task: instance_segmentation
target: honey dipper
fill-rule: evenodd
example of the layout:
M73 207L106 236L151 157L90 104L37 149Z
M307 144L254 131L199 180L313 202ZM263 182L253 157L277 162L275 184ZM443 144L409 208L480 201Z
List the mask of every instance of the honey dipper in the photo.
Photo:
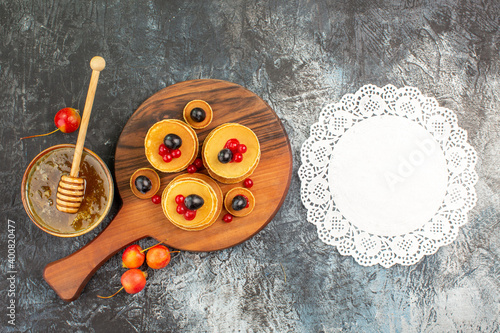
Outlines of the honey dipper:
M84 179L78 177L79 173L81 158L89 121L99 76L100 72L105 68L105 61L102 57L96 56L91 59L90 64L92 72L85 104L79 132L75 148L71 170L69 175L63 175L59 183L57 191L56 207L59 211L69 213L77 213L84 198L85 190L85 184Z

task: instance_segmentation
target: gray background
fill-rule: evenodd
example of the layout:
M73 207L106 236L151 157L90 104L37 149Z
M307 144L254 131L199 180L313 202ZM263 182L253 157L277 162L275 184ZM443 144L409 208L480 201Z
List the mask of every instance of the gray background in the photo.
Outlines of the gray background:
M1 216L0 263L2 268L0 328L9 329L4 311L7 303L7 218L16 221L17 256L17 317L15 330L33 332L93 331L98 332L172 331L187 332L338 332L342 331L397 332L499 331L500 293L500 111L500 31L500 3L496 1L426 1L422 0L390 1L242 1L22 1L0 0L0 138ZM43 266L82 247L110 222L110 218L90 234L72 239L60 239L44 233L32 224L22 208L20 185L23 171L34 156L51 145L76 142L76 133L19 141L22 136L52 131L55 111L67 106L83 109L90 73L89 62L93 55L102 55L108 63L101 75L86 143L113 169L115 144L128 118L145 99L166 86L189 79L206 78L221 79L241 84L266 100L282 120L290 138L295 162L289 194L279 214L261 233L237 247L213 253L180 253L166 269L153 272L144 291L136 295L121 294L110 300L97 299L96 294L109 294L118 288L122 271L118 254L95 274L78 300L69 304L60 300L42 278ZM457 113L459 125L468 132L469 141L478 153L477 205L469 214L470 222L461 228L456 241L410 267L363 267L318 240L315 227L306 221L306 211L300 202L298 173L300 145L308 137L310 125L317 121L321 107L368 83L415 86ZM155 243L152 238L139 242L144 247ZM111 215L115 215L120 203L117 199Z

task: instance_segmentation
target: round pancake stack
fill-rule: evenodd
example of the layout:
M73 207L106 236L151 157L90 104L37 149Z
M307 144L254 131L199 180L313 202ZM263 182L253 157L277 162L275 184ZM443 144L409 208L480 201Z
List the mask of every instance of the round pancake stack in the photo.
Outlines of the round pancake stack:
M205 139L202 148L202 159L205 167L211 177L220 182L226 184L232 184L240 182L251 175L257 167L261 156L259 140L253 131L247 127L236 123L227 123L219 126L212 130ZM242 144L246 145L247 150L243 155L243 159L241 162L221 163L218 159L218 154L224 147L226 142L231 139L237 139Z
M185 123L179 120L173 119L165 119L154 124L148 131L145 138L145 153L148 160L153 167L158 170L164 172L177 172L186 169L197 157L199 146L197 135L193 129ZM172 159L169 163L165 162L162 157L158 152L160 146L164 141L164 139L167 134L177 134L182 140L182 144L179 149L181 152L181 157Z
M195 174L185 174L178 176L171 181L163 191L161 203L164 214L171 223L184 230L193 231L203 230L213 224L217 219L222 211L223 197L222 191L216 182L206 175L194 173ZM186 197L191 194L195 194L203 198L204 202L203 206L196 211L196 217L192 220L186 220L182 214L178 214L176 210L177 206L175 199L177 195L182 195Z

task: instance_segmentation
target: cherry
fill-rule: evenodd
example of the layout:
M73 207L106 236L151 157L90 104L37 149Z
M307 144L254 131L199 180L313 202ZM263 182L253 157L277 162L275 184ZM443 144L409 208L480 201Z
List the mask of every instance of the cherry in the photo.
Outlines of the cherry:
M247 149L246 145L242 144L239 144L237 148L237 151L242 154L244 154L247 150Z
M231 214L227 213L223 216L223 221L227 223L228 223L232 222L233 218L233 216Z
M175 202L178 204L183 204L183 203L185 199L186 198L182 195L177 195L175 198Z
M146 257L146 261L148 266L153 269L160 269L165 267L169 264L171 257L170 252L167 247L161 245L157 245L148 250Z
M181 151L179 149L175 149L171 151L172 158L179 158L181 155Z
M238 152L234 154L233 157L232 161L237 162L235 163L240 163L243 159L243 155L240 153Z
M21 138L21 140L29 138L44 136L54 133L59 130L64 133L71 133L77 130L80 125L81 117L78 110L71 108L67 107L62 109L57 112L54 118L54 122L57 128L57 129L51 132L45 134L37 135L30 136Z
M126 292L130 294L134 294L139 292L144 289L146 283L146 279L147 273L135 268L127 270L122 276L121 279L121 283ZM149 251L148 254L149 256Z
M154 204L159 204L161 203L161 199L160 195L154 195L151 199Z
M194 162L193 163L196 167L198 170L203 168L204 167L203 162L201 158L196 158Z
M252 179L248 178L244 180L244 187L247 188L251 188L254 184Z
M186 212L184 214L184 218L189 221L189 220L193 220L196 216L196 211L192 210L186 210Z
M167 155L163 155L162 158L164 162L168 163L172 161L172 155L170 154L165 154Z
M166 145L162 143L159 147L159 155L163 156L170 153L170 150L165 146Z
M124 252L123 253L122 258L123 266L130 269L131 268L138 268L144 263L145 255L142 251L142 249L139 245L135 244L126 248Z
M190 164L187 168L188 173L195 173L197 170L196 166L194 164Z

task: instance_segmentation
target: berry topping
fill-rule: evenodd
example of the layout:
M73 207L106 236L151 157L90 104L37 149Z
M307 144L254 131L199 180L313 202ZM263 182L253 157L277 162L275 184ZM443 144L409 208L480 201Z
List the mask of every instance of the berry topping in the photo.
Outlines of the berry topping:
M239 143L240 142L236 139L235 138L228 140L225 145L224 148L228 148L229 149L233 152L235 152L237 150Z
M196 211L190 210L186 210L184 214L184 218L187 220L193 220L196 216Z
M224 149L223 149L219 152L218 157L219 162L224 163L224 164L228 163L232 160L233 156L233 154L231 150L227 148L226 148Z
M151 199L154 204L159 204L161 203L161 199L160 195L154 195Z
M172 155L170 154L165 154L167 155L163 155L162 158L164 162L168 163L172 161Z
M195 211L203 206L204 202L203 198L195 194L190 194L192 195L189 195L185 198L184 203L185 207L189 210Z
M186 208L183 204L179 204L176 209L176 212L179 214L184 214L186 212Z
M141 175L142 176L138 176L135 181L135 185L138 191L142 193L147 193L152 187L152 183L151 181L148 177Z
M196 166L194 164L190 164L187 168L188 173L195 173L197 170Z
M252 179L248 178L244 180L244 187L249 188L251 188L253 186L253 182Z
M202 169L203 167L203 163L201 158L196 158L194 162L193 163L196 167L198 169Z
M234 217L230 214L228 213L223 216L223 221L227 223L228 223L232 222L233 218Z
M237 151L242 154L244 154L247 150L247 149L246 145L242 144L239 144L237 148Z
M179 149L175 149L171 151L172 158L179 158L181 155L181 151Z
M233 157L232 161L237 162L235 163L240 163L243 159L243 155L240 153L238 152L234 154Z
M192 119L196 122L201 122L205 120L206 116L206 114L204 110L200 108L195 108L191 110L190 115Z
M186 198L182 195L177 195L175 198L175 202L180 205L181 204L183 204L185 199Z
M232 201L232 209L236 211L239 211L247 207L248 203L248 199L241 195L238 195L234 197Z
M159 155L163 156L170 153L170 150L165 146L166 145L162 143L159 148Z
M178 149L182 144L182 140L178 135L170 133L171 134L167 134L164 139L164 143L166 147L172 150Z

